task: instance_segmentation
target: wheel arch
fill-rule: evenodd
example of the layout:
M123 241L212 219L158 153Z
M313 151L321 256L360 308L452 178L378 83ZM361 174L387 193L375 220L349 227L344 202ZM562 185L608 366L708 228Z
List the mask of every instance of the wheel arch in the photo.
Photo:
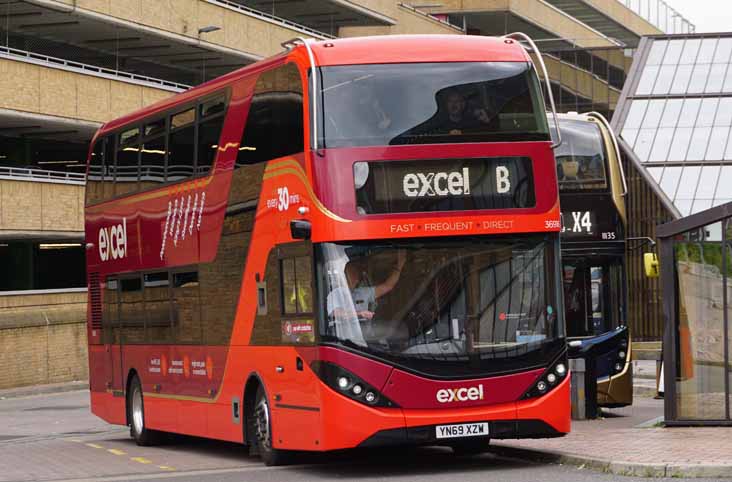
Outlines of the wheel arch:
M260 385L266 396L267 392L264 382L258 372L254 371L249 374L244 387L242 407L243 444L249 444L255 437L253 430L254 428L251 422L251 418L255 404L257 391Z
M125 403L126 425L130 427L130 402L129 398L130 388L132 380L136 377L140 380L140 384L142 385L142 381L138 374L137 370L135 368L131 368L128 372L125 383L125 392L124 390L125 398Z

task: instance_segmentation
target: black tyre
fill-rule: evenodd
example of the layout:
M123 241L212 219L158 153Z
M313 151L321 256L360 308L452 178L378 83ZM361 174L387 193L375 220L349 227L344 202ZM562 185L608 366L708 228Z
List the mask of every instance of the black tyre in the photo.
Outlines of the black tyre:
M450 445L452 450L455 455L465 455L463 456L475 455L489 451L489 439L478 439L476 440L466 440L454 443Z
M164 435L160 432L148 429L145 424L143 392L139 378L135 375L131 382L127 397L127 402L128 420L130 427L130 435L139 446L148 446L160 444Z
M254 431L256 448L256 452L267 466L285 465L289 462L291 453L287 451L273 448L272 443L272 433L271 412L265 392L263 388L258 386L253 412Z

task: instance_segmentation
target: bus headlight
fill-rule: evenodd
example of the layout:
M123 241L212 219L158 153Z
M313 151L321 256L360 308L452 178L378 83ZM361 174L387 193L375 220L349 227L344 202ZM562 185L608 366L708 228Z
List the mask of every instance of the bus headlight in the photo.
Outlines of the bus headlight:
M618 356L619 358L624 360L626 356L626 352L621 350L620 352L619 350Z
M310 366L314 372L326 385L340 394L358 402L367 405L377 407L388 407L395 408L399 406L381 394L378 390L356 375L334 363L318 360L312 362Z
M554 362L554 364L550 365L529 389L524 393L520 399L523 400L542 396L558 386L560 381L567 376L567 365L566 352Z
M354 179L354 183L356 190L360 189L364 186L368 179L369 175L369 167L367 162L356 162L353 166Z

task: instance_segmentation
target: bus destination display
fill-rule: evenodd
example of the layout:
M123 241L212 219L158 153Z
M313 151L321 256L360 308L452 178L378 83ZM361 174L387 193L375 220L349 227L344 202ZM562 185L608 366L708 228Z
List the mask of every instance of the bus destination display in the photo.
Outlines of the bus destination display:
M373 214L454 210L498 209L526 208L536 206L531 161L529 157L495 157L496 158L449 159L404 161L355 162L354 167L354 179L356 191L357 207L360 214Z
M561 235L563 239L578 241L618 241L623 239L623 234L619 224L617 211L613 209L612 199L608 196L565 196L562 200L562 207L561 220L562 224Z

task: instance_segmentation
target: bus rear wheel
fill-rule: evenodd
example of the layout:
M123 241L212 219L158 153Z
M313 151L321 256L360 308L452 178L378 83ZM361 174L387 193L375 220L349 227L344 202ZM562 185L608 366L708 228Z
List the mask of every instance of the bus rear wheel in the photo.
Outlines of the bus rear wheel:
M265 392L261 385L257 390L256 399L253 410L253 418L257 448L257 451L265 465L270 466L274 466L288 464L290 457L290 452L273 448L272 443L272 433L271 412Z
M130 384L130 388L128 392L127 401L128 419L130 427L130 435L139 446L147 446L156 445L161 442L162 436L160 432L148 429L145 424L143 394L140 379L135 375Z

